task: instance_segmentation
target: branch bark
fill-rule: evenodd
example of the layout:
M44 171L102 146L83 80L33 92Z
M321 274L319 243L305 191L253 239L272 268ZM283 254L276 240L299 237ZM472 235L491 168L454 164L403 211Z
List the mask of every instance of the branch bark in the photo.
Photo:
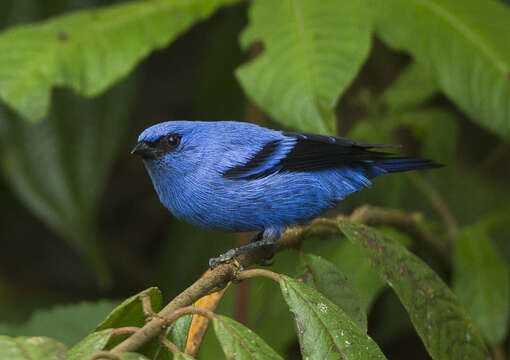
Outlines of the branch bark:
M286 249L299 248L304 239L311 236L329 236L341 233L338 224L344 220L350 220L374 226L383 225L393 226L430 246L434 247L438 252L443 253L444 249L438 239L425 228L422 216L417 213L409 213L401 210L387 209L369 206L362 206L347 217L341 215L333 219L323 218L318 218L312 221L308 227L298 226L287 229L275 246L275 253ZM186 289L165 306L162 310L135 333L112 349L111 353L119 355L124 352L134 351L150 340L160 335L165 329L167 325L166 319L179 309L190 305L200 298L212 292L222 289L231 281L237 278L239 270L234 263L229 262L221 264L209 273L198 280ZM237 258L240 264L245 268L261 262L269 256L266 249L262 248L242 255Z

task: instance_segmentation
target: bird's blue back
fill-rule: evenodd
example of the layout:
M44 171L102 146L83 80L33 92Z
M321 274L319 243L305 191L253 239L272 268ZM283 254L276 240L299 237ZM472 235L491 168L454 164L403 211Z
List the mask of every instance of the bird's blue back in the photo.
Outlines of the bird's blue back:
M249 231L270 229L279 232L288 226L304 223L352 193L371 185L370 178L390 172L402 171L436 166L425 160L401 158L387 158L386 154L368 150L373 146L354 143L345 139L306 134L281 132L246 123L234 122L200 122L175 121L158 124L147 129L140 136L138 141L152 143L169 134L178 134L181 138L179 146L173 151L153 159L143 160L161 201L175 216L198 226L226 231Z

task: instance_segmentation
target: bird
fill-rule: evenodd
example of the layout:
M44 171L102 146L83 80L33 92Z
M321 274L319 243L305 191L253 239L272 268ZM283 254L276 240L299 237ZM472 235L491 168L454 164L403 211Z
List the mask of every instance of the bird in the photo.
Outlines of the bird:
M274 255L273 247L286 228L307 223L351 194L371 186L371 179L389 173L432 168L442 166L430 160L397 156L381 149L394 149L400 146L361 143L346 138L301 132L274 130L246 122L226 121L205 122L201 121L167 121L150 126L140 134L132 153L141 157L160 201L174 216L199 227L228 232L257 232L249 244L236 248L208 261L211 268L258 247L269 247Z

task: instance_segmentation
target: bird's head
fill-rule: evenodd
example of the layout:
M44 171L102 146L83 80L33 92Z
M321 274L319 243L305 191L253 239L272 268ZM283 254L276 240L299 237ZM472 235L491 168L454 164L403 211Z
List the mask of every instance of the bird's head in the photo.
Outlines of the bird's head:
M248 161L251 155L260 149L260 138L272 140L276 138L271 130L264 129L250 123L227 122L173 121L153 125L143 131L140 135L132 153L141 156L151 176L160 175L165 178L188 174L200 168L217 172Z
M138 138L138 142L130 153L140 156L148 167L155 166L161 166L169 169L183 166L182 162L187 162L186 166L191 166L190 161L196 161L197 154L193 150L197 148L197 135L196 133L199 128L195 122L185 121L173 121L157 124L148 128L142 132Z
M162 123L151 127L142 132L139 137L136 145L133 149L131 153L139 156L148 161L153 160L177 150L181 142L182 136L182 131L177 131L178 129L170 123Z

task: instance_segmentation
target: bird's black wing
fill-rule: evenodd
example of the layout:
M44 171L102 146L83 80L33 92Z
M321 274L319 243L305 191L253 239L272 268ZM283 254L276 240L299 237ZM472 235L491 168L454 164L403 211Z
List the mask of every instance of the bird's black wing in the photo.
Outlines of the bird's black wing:
M314 171L337 167L355 162L370 160L373 161L384 159L392 155L389 153L369 150L373 148L397 148L400 146L391 145L369 144L360 143L346 138L304 133L288 132L282 132L285 136L297 138L297 142L293 148L281 162L283 169L290 171Z
M399 146L358 143L348 139L314 134L291 132L283 132L284 139L269 142L247 162L231 168L224 172L223 176L230 179L254 179L264 177L279 171L296 172L302 172L317 171L341 166L361 161L374 161L386 159L392 154L384 152L372 151L371 148L395 148ZM285 151L281 150L286 147Z

